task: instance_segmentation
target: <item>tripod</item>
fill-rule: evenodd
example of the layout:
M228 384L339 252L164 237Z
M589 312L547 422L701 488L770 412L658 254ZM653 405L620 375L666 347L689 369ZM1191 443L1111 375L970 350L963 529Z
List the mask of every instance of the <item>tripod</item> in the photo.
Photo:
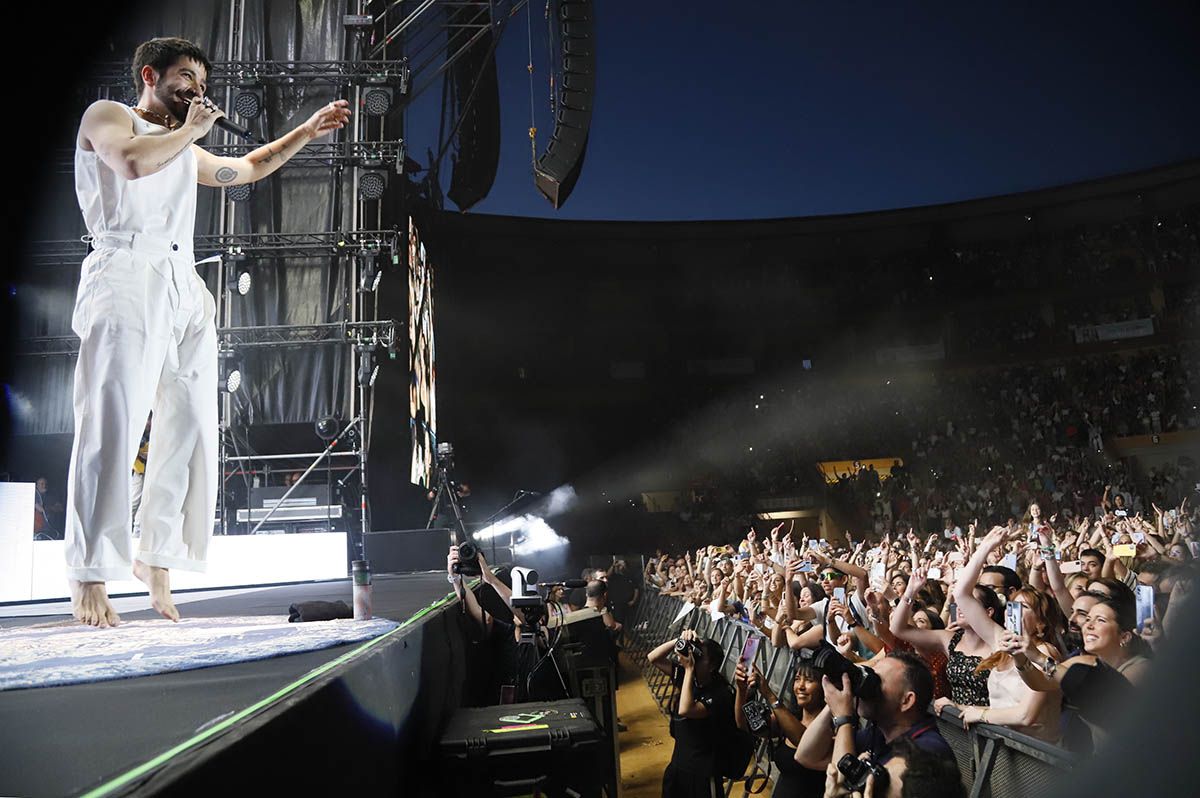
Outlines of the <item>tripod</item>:
M534 675L547 659L552 664L565 698L571 695L554 653L564 628L560 625L552 641L550 637L550 630L541 623L545 618L545 604L537 608L524 608L525 622L522 626L518 643L518 649L528 646L531 650L536 661L526 676L526 701L530 692ZM538 638L543 638L547 646L547 651L538 658Z
M448 504L453 513L458 532L464 542L471 540L466 528L462 510L454 484L449 475L451 463L448 457L444 457L439 454L437 465L437 486L433 506L425 529L430 529L434 527L444 504ZM451 531L452 536L451 545L458 543L453 527Z

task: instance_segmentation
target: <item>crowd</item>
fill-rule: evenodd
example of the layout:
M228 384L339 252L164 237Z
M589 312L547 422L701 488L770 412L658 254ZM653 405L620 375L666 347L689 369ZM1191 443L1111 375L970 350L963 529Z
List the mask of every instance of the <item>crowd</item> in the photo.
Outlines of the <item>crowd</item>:
M746 437L753 448L734 469L713 467L707 494L736 489L745 495L798 495L823 491L811 463L864 456L893 457L903 462L904 479L881 479L866 471L847 472L827 489L831 497L857 512L852 521L882 533L902 521L929 532L939 531L947 513L1001 523L1034 501L1084 514L1100 506L1106 484L1136 510L1148 512L1150 501L1178 502L1182 475L1195 472L1189 459L1158 467L1167 475L1135 473L1105 452L1105 441L1113 437L1162 434L1200 428L1200 411L1195 393L1200 346L1182 346L1094 356L1064 362L881 379L872 385L858 385L847 379L809 377L774 392L730 399L718 416L772 413L777 421ZM704 439L703 422L688 430L695 439Z
M901 522L894 533L859 540L847 531L844 540L795 539L782 523L763 536L752 530L733 544L710 545L673 555L660 552L645 565L645 589L678 598L700 611L749 623L777 646L791 648L796 665L789 689L776 696L753 662L739 661L732 686L724 684L716 667L724 654L713 640L692 646L670 639L648 656L651 663L680 677L672 727L676 750L664 779L664 795L707 795L704 781L714 775L713 743L726 716L743 729L749 728L755 699L767 709L761 733L773 739L772 759L780 768L774 795L849 795L856 768L872 775L876 795L961 795L959 776L931 713L943 714L966 726L983 723L1002 726L1084 755L1094 750L1135 700L1159 650L1174 644L1173 633L1198 571L1197 513L1189 497L1166 509L1152 502L1145 513L1133 510L1121 495L1108 490L1097 513L1076 514L1069 501L1042 508L1036 502L997 524L951 523L928 536ZM846 661L851 675L830 679L830 651Z

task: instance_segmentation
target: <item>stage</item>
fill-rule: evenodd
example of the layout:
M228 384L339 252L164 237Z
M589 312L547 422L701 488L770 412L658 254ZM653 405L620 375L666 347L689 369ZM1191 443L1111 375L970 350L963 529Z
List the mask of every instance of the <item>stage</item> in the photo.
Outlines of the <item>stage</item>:
M444 571L374 577L374 616L398 622L400 627L369 641L261 660L148 676L52 687L0 691L0 794L30 796L243 792L345 793L353 789L418 792L428 776L422 773L439 720L459 705L465 676L464 645ZM184 618L287 616L289 605L305 601L352 601L348 578L267 587L180 592L176 597ZM5 630L70 620L69 602L0 605L0 646ZM123 622L156 619L145 596L114 599ZM121 635L120 627L95 634Z

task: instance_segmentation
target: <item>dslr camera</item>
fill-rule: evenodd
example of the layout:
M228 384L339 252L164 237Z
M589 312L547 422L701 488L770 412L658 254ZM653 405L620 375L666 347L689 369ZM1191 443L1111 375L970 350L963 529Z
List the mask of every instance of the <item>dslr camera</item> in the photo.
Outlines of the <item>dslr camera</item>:
M690 655L694 660L700 656L702 651L702 647L697 641L681 638L676 641L674 648L674 653L676 661L682 655Z
M481 571L477 559L479 551L478 547L471 539L458 544L459 561L453 565L453 569L454 573L466 576L481 576Z
M861 759L852 754L845 754L839 761L837 767L844 777L846 787L852 791L862 791L865 787L868 776L874 774L874 794L881 795L887 795L889 774L885 767L880 764L871 756Z
M754 734L762 734L768 729L772 711L770 707L759 695L756 695L741 706L750 731Z
M851 691L858 698L868 701L878 701L882 696L881 680L872 668L853 663L844 657L826 640L822 640L818 647L811 649L802 649L799 656L800 661L827 677L836 685L842 684L842 674L849 674Z

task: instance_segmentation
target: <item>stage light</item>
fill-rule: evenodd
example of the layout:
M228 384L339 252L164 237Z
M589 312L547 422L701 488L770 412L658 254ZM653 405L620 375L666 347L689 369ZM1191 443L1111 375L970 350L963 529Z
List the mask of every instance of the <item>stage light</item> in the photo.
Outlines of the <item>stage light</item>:
M252 284L252 277L244 262L245 255L227 255L226 260L226 272L225 276L226 288L231 294L235 293L241 296L246 296L250 291Z
M382 169L365 169L359 172L358 193L360 200L376 201L382 198L387 186L388 179L387 172Z
M219 352L219 384L222 391L232 394L237 392L241 388L243 381L242 365L240 356L234 350L227 350Z
M225 195L230 201L239 203L247 201L251 199L253 192L252 184L247 183L238 185L228 186L225 189Z
M324 416L315 422L315 433L323 441L328 442L336 438L341 428L340 420L333 416Z
M375 361L373 352L365 349L360 352L360 358L358 372L358 385L366 387L373 387L378 375L379 368Z
M358 258L358 286L360 290L370 292L379 287L379 281L383 279L383 270L379 265L379 253L365 250L354 255Z
M234 112L245 119L257 119L264 109L264 92L262 86L256 83L239 84L234 100Z
M365 113L370 116L383 116L390 111L393 99L393 88L388 84L389 78L385 75L374 75L366 78L366 86L362 100Z

